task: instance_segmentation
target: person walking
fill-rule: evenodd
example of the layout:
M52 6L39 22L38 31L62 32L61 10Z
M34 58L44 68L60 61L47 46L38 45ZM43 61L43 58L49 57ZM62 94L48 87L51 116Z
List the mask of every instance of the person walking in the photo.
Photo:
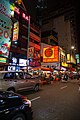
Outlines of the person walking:
M65 72L63 79L64 80L67 82L68 78L67 72L66 74Z

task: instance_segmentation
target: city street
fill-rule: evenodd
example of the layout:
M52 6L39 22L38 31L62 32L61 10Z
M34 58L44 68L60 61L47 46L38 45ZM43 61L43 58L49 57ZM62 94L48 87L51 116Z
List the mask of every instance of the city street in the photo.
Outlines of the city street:
M72 80L71 82L63 83L61 81L59 82L54 82L54 84L46 85L42 86L39 92L33 93L35 92L28 92L20 93L27 96L32 102L33 116L33 120L80 120L80 94L78 90L78 84L75 79L74 81Z
M49 120L80 120L80 6L78 1L72 0L32 0L0 0L0 120L33 120Z

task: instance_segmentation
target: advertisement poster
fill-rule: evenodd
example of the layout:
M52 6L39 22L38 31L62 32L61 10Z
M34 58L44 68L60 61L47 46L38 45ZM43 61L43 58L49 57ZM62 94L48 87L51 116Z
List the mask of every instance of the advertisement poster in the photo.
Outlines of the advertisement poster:
M11 13L9 0L0 0L0 56L7 58L8 58L10 48L11 40L10 41L11 35L11 28L12 24L11 17Z
M52 47L48 47L43 49L43 62L58 62L59 60L59 53L58 46L54 46Z
M28 58L33 58L34 54L34 47L30 47L29 49L28 47Z

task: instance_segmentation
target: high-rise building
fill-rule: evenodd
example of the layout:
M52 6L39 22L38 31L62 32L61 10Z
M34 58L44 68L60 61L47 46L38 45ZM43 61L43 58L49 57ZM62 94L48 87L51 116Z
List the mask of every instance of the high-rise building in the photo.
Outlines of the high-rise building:
M77 29L76 18L76 14L75 7L70 4L65 5L67 6L61 6L61 7L54 10L54 9L47 11L44 16L45 16L42 21L42 31L49 30L50 30L54 29L58 34L58 42L59 46L65 49L67 53L70 53L71 51L71 46L74 46L76 50L77 53L78 51L78 46L77 33Z
M33 67L38 66L40 66L40 34L41 34L39 25L35 23L33 19L31 17L30 19L29 13L28 15L26 8L22 5L24 4L19 4L16 2L15 1L14 10L14 16L12 18L13 25L12 30L12 38L9 57L9 62L10 66L7 68L12 69L19 69L23 67L29 66Z

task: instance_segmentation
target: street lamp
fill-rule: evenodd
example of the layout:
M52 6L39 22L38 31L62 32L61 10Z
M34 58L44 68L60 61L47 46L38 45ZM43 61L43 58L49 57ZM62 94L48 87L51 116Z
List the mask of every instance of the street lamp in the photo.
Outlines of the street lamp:
M72 51L75 47L73 46L71 46Z

